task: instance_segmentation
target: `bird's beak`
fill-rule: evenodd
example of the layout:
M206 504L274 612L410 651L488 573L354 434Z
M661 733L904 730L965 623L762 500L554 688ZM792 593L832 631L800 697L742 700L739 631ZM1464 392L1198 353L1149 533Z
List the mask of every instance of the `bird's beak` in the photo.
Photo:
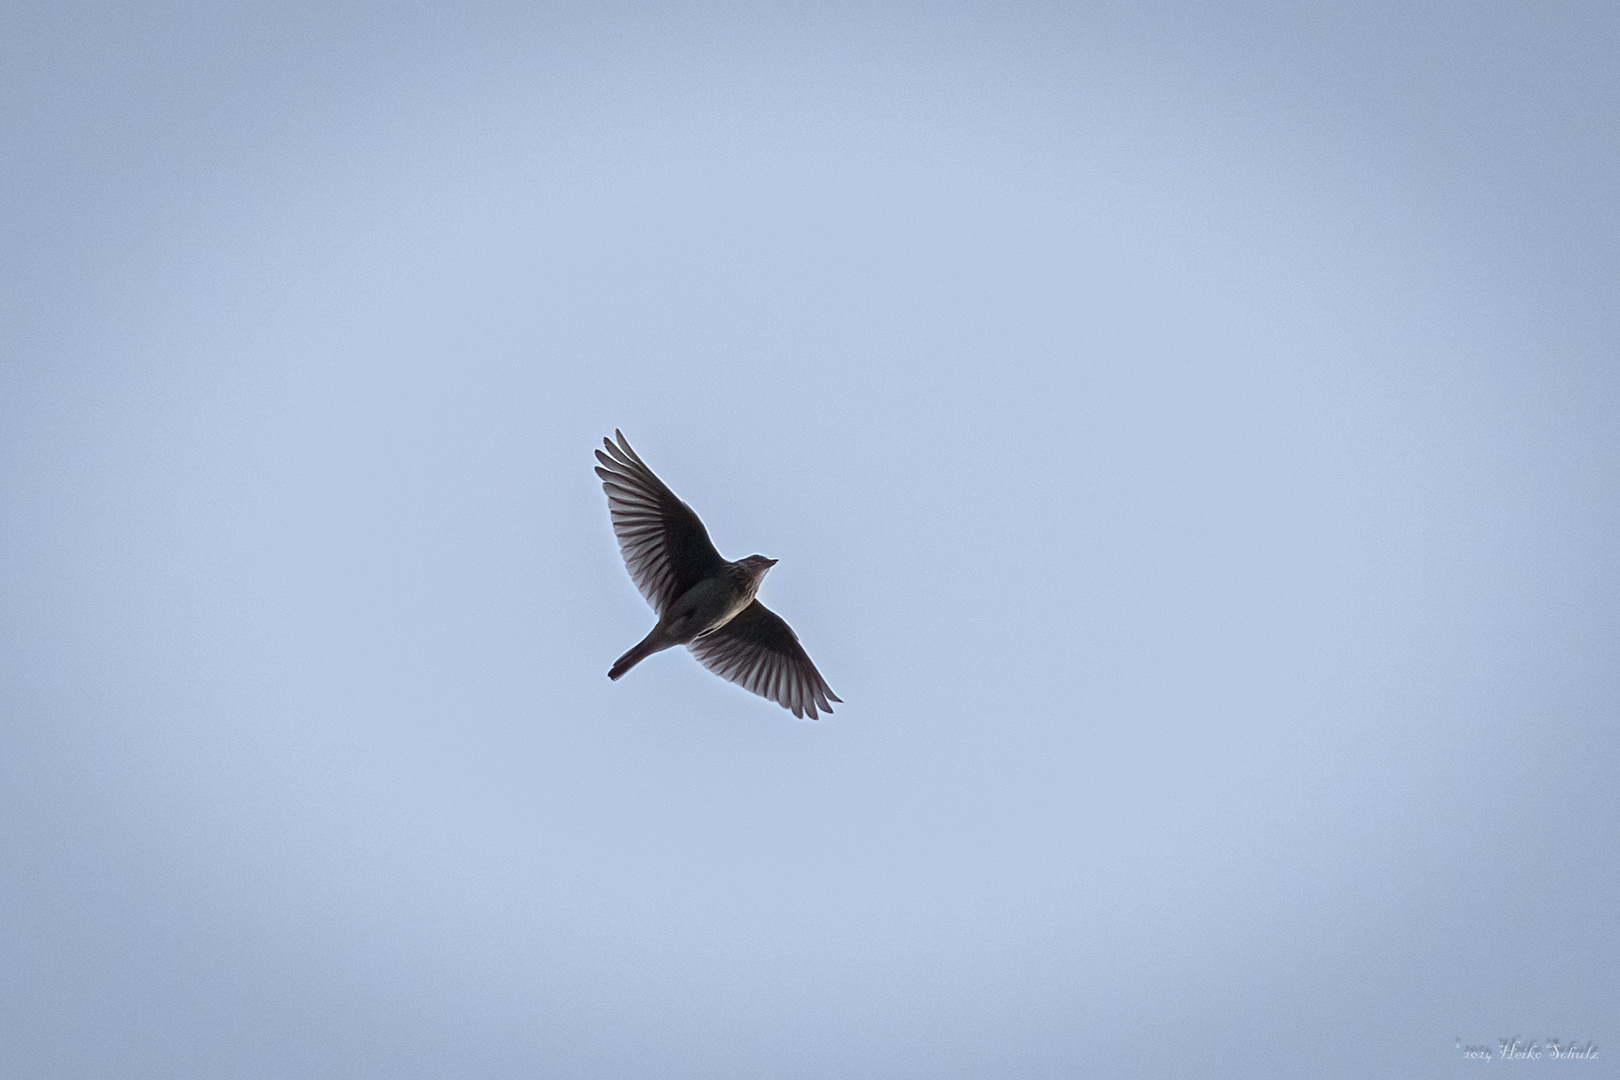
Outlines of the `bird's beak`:
M767 559L768 566L772 566L776 565L779 561L778 559Z

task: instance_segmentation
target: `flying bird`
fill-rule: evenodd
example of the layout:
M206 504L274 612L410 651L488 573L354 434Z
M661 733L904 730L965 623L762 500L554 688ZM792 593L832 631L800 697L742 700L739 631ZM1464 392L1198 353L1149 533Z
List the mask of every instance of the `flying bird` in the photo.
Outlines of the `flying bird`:
M817 719L817 708L831 714L830 702L841 702L822 677L786 622L754 599L762 579L777 560L755 554L733 563L720 556L697 514L662 483L616 429L617 445L608 439L596 455L616 537L632 580L658 615L658 622L643 640L617 660L607 674L615 681L646 657L677 645L685 645L705 668L790 710L795 717Z

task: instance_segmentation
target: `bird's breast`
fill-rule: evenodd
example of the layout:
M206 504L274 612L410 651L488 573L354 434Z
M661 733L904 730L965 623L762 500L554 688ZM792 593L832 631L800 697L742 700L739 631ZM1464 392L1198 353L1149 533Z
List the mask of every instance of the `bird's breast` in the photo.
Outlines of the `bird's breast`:
M753 591L721 575L700 581L685 592L671 605L663 620L668 635L674 640L684 643L702 633L723 625L734 617L752 601Z

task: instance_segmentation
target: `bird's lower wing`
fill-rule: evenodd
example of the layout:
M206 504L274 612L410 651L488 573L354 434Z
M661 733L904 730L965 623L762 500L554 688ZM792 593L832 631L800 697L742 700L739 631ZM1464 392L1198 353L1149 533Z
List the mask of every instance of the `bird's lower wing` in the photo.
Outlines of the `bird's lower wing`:
M795 717L817 719L817 708L831 715L830 702L840 701L821 676L787 623L756 600L726 624L691 641L688 647L702 665L718 675L791 710Z

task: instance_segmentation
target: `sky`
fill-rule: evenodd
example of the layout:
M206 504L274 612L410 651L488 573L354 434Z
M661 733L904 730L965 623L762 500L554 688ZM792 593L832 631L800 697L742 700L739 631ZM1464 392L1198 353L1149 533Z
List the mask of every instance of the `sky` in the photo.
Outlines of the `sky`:
M0 1073L32 1077L1428 1077L1473 1074L1466 1048L1536 1040L1545 1059L1497 1066L1619 1077L1620 735L1620 11L1603 3L1269 4L185 4L67 1L0 12L0 941ZM723 555L779 558L763 588L845 704L808 723L666 651L613 684L605 669L654 623L620 562L591 452L616 427L704 521ZM1597 1060L1546 1061L1551 1040L1601 1048Z

